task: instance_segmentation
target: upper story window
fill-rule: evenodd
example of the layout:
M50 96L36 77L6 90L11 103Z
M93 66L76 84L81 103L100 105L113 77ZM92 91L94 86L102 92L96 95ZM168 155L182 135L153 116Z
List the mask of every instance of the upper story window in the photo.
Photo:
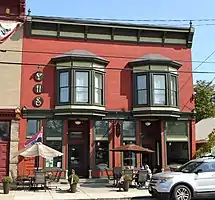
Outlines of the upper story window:
M179 107L178 96L178 73L177 71L181 64L171 60L169 58L156 54L149 54L139 59L132 61L129 63L133 68L133 74L135 83L135 87L133 88L134 92L134 103L135 103L134 107L139 107L143 105L148 106L162 106Z
M105 72L105 67L110 62L96 55L86 51L75 50L64 55L53 58L52 61L56 63L57 82L56 86L57 91L56 104L58 106L67 104L68 105L78 104L87 105L94 105L105 106L104 82Z

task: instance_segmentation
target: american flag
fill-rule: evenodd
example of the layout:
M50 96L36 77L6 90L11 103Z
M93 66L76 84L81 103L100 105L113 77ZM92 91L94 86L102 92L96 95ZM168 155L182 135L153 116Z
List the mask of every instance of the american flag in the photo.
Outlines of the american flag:
M32 135L32 137L28 140L25 142L24 147L27 147L36 143L37 142L42 142L43 136L43 128L42 126L41 130L36 133L37 134Z

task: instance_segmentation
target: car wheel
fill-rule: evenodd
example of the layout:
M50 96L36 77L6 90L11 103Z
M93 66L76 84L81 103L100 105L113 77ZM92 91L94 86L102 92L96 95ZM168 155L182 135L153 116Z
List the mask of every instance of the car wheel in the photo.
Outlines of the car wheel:
M173 196L172 194L174 200L191 200L191 192L189 188L187 186L183 185L178 185L180 186L176 186L173 192Z

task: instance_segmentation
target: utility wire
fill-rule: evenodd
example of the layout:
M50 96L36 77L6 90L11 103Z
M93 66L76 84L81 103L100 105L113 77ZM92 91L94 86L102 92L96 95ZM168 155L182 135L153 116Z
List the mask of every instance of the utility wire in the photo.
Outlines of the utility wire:
M37 66L38 68L43 67L55 67L55 65L53 64L46 64L34 63L30 63L14 62L6 62L0 61L0 64L5 65L18 65L33 66ZM179 71L175 70L172 70L174 71L170 71L173 72L186 73L203 74L215 74L215 71L190 71L182 70L184 71L180 70ZM121 70L129 71L133 71L133 69L131 68L127 68L111 67L94 67L94 69L103 69L110 70L123 71ZM59 65L57 66L64 67L69 67L66 65ZM149 72L146 70L142 70L142 72Z
M73 53L58 52L44 51L38 51L24 50L20 50L4 49L0 49L0 54L1 52L4 53L8 52L21 53L38 54L48 54L57 56L60 55L64 55L83 56L83 54ZM200 65L205 64L215 64L215 61L211 61L203 60L204 61L198 60L183 60L177 59L173 61L181 62L196 63L200 63ZM101 54L97 55L101 57L112 58L117 58L122 59L120 58L131 59L140 59L140 57L126 56L122 56L106 55L99 55Z

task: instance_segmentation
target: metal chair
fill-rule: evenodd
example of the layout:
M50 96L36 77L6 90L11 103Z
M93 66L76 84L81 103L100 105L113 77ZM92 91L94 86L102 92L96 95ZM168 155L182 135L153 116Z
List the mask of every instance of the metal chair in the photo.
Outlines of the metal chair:
M148 178L148 172L145 170L140 170L138 174L137 181L137 187L139 188L145 186Z
M46 184L46 180L45 173L43 172L35 172L35 179L33 184L34 190L35 191L38 185L44 185L44 189L46 192L46 186L47 188Z

